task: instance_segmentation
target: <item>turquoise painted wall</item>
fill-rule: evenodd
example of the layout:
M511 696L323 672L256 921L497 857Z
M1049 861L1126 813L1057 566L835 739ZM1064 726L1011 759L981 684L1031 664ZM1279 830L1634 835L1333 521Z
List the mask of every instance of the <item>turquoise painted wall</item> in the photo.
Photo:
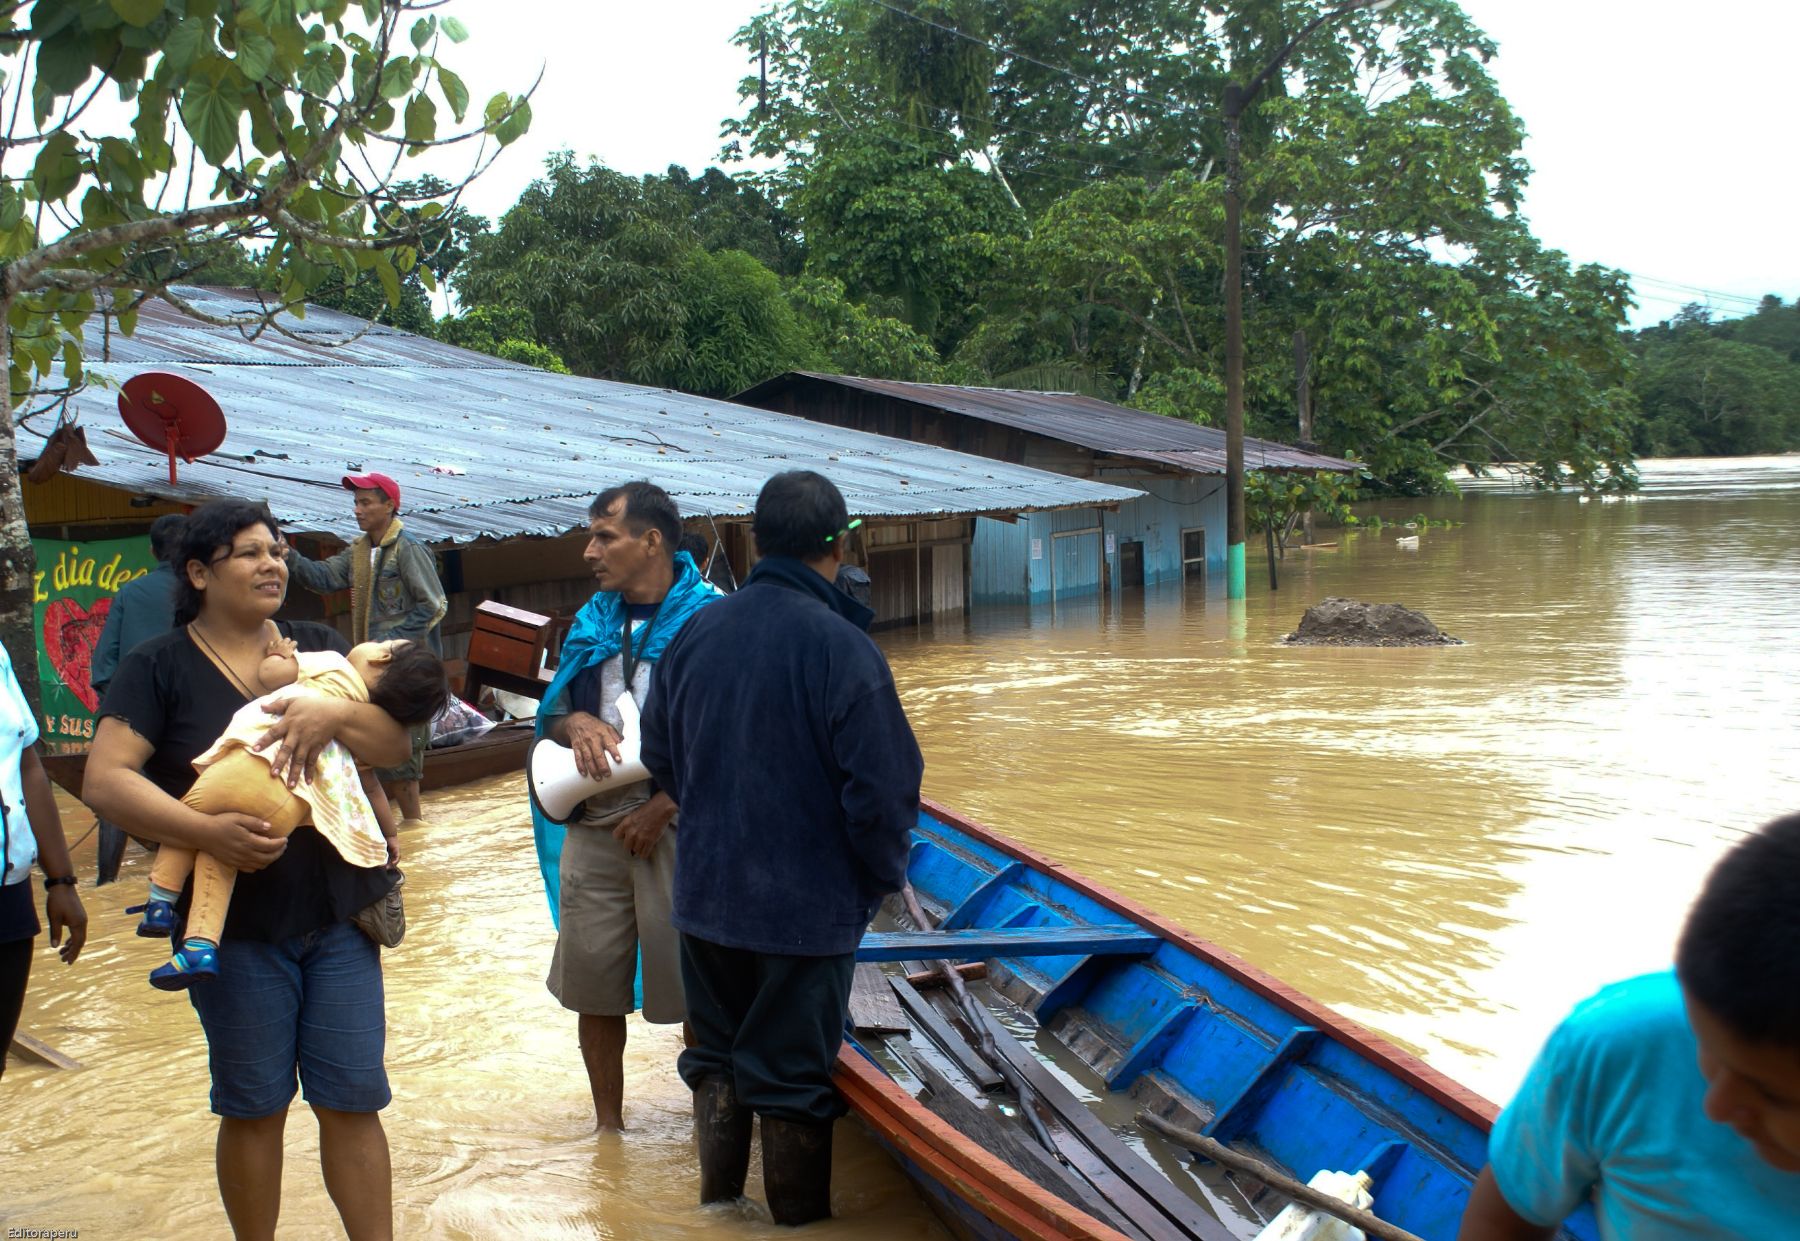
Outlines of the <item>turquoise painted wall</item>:
M1182 532L1191 529L1204 530L1209 579L1222 582L1226 553L1224 482L1222 476L1109 475L1103 481L1147 492L1145 498L1123 504L1116 513L1095 509L1075 509L1023 515L1014 523L978 518L971 552L972 604L1033 604L1051 601L1053 580L1057 600L1095 594L1101 587L1100 562L1104 560L1112 590L1120 590L1119 545L1129 540L1142 541L1145 585L1179 581L1182 575ZM1098 526L1101 533L1057 540L1056 535Z

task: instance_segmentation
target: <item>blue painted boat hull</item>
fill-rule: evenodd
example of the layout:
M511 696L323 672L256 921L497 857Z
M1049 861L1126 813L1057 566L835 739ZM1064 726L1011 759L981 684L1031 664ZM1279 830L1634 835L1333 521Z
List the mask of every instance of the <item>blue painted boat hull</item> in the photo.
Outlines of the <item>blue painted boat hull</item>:
M961 956L985 954L991 985L1029 1012L1113 1091L1128 1094L1136 1107L1254 1154L1304 1182L1321 1169L1370 1172L1375 1177L1375 1214L1430 1241L1453 1241L1496 1114L1492 1104L1426 1066L1423 1062L1189 932L1035 852L932 803L924 804L916 831L908 873L915 893ZM961 1224L970 1235L994 1236L992 1216L965 1202ZM1573 1241L1597 1241L1599 1230L1586 1207L1563 1231ZM902 955L893 942L871 935L871 956L892 960ZM932 1184L930 1197L942 1208L961 1199ZM1044 955L1030 955L1016 944L1022 938L1040 945ZM1089 1235L1026 1229L1013 1236Z

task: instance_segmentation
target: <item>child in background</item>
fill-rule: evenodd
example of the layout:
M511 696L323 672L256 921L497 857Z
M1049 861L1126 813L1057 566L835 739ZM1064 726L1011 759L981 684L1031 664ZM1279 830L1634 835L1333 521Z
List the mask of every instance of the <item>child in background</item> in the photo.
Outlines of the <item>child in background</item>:
M428 723L446 701L448 690L442 663L427 646L404 640L361 643L344 656L332 651L301 653L290 638L272 641L258 672L262 685L279 687L239 709L220 738L193 762L200 774L183 802L204 813L240 812L258 816L281 838L308 821L354 866L376 867L392 862L393 818L374 772L359 771L347 749L333 741L321 752L313 777L292 790L271 771L270 756L254 748L277 718L265 710L266 704L308 694L372 702L405 726ZM217 950L237 871L195 850L164 845L158 852L150 877L150 893L137 934L150 937L172 934L176 924L175 902L190 873L194 874L194 891L185 937L168 962L150 973L151 984L163 990L180 990L218 975Z

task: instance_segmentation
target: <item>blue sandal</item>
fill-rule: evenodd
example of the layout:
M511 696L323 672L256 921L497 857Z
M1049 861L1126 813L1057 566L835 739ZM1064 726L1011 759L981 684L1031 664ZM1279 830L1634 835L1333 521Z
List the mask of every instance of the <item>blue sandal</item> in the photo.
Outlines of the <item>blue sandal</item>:
M216 947L204 941L190 941L174 952L168 962L152 971L149 976L150 985L165 991L185 990L194 983L216 978L219 973Z
M143 916L136 929L138 937L166 938L173 933L176 925L176 912L172 902L151 897L144 905L129 907L124 911L128 914L141 912Z

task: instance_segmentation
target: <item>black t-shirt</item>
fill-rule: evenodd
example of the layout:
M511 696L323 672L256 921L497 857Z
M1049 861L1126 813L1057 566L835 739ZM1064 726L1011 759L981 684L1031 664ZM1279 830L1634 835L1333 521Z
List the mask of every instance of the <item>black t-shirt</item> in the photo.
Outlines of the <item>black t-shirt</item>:
M29 877L25 880L0 886L0 944L10 943L23 939L31 939L40 933L41 925L36 912L33 880ZM4 1055L4 1049L0 1049L0 1055Z
M201 650L182 627L141 644L123 658L100 704L99 717L118 717L154 747L142 774L171 796L180 799L198 778L192 761L209 748L248 699ZM224 930L225 938L275 942L345 920L384 894L394 882L390 871L352 866L311 825L295 829L281 858L262 870L238 875ZM331 627L309 622L277 622L281 632L306 652L350 650L348 642ZM177 907L184 922L192 891L191 877Z

